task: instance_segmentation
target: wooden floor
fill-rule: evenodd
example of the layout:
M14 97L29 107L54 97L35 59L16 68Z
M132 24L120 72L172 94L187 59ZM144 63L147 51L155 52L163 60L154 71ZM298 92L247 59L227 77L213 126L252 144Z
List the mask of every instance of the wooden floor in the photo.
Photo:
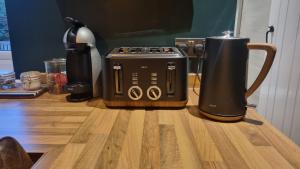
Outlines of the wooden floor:
M0 100L0 137L8 135L14 137L30 152L40 152L45 153L33 168L56 168L63 169L74 168L133 169L137 168L146 169L158 168L169 169L234 168L238 169L247 168L259 168L263 169L274 168L283 169L300 168L300 149L292 142L252 110L248 111L247 117L244 121L236 123L221 123L208 120L200 115L197 108L197 96L190 91L190 97L187 108L179 110L163 110L139 109L135 110L119 109L106 109L100 99L81 103L67 103L62 95L58 96L45 94L35 100Z

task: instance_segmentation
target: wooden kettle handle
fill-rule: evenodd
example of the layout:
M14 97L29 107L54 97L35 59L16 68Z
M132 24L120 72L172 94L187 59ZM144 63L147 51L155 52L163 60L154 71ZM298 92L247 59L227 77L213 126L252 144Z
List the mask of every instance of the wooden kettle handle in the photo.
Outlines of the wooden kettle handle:
M267 51L267 55L263 66L258 76L254 82L251 86L246 92L245 97L248 98L251 94L255 93L254 92L261 84L266 77L272 65L276 54L276 50L277 50L275 46L271 44L263 43L248 43L247 45L248 49L263 50Z

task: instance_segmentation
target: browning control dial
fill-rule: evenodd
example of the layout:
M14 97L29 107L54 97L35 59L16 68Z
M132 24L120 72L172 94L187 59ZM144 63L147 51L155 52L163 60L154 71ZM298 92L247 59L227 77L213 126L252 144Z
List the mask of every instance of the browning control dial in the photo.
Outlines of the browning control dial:
M133 100L138 100L142 98L143 93L142 89L138 86L133 86L129 88L128 93L129 98Z
M157 100L161 97L162 93L160 88L157 86L152 86L148 88L147 93L147 97L151 100Z

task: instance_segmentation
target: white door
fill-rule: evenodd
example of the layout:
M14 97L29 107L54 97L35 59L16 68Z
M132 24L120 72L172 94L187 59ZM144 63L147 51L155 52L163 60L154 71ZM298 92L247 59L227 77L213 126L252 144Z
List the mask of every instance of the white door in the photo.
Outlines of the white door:
M266 117L275 126L282 131L288 136L292 138L296 143L300 145L300 71L300 0L272 0L269 24L275 26L275 31L271 38L272 43L277 46L277 54L272 69L261 87L260 96L258 107L258 112Z

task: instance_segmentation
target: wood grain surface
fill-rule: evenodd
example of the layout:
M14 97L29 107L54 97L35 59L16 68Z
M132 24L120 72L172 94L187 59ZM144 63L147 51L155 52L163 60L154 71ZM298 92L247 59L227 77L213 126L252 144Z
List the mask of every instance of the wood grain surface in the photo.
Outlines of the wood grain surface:
M139 169L187 169L234 168L238 169L249 168L276 168L281 169L300 168L300 150L298 146L272 126L252 109L248 109L246 118L242 121L234 123L222 123L209 120L200 115L197 107L198 97L189 89L189 99L186 109L107 109L99 98L87 102L77 103L69 103L65 101L65 95L51 95L46 93L38 98L29 100L0 100L0 137L11 136L16 138L28 152L38 152L44 154L33 168L38 169L56 168L61 169L73 168L88 169L98 168Z

